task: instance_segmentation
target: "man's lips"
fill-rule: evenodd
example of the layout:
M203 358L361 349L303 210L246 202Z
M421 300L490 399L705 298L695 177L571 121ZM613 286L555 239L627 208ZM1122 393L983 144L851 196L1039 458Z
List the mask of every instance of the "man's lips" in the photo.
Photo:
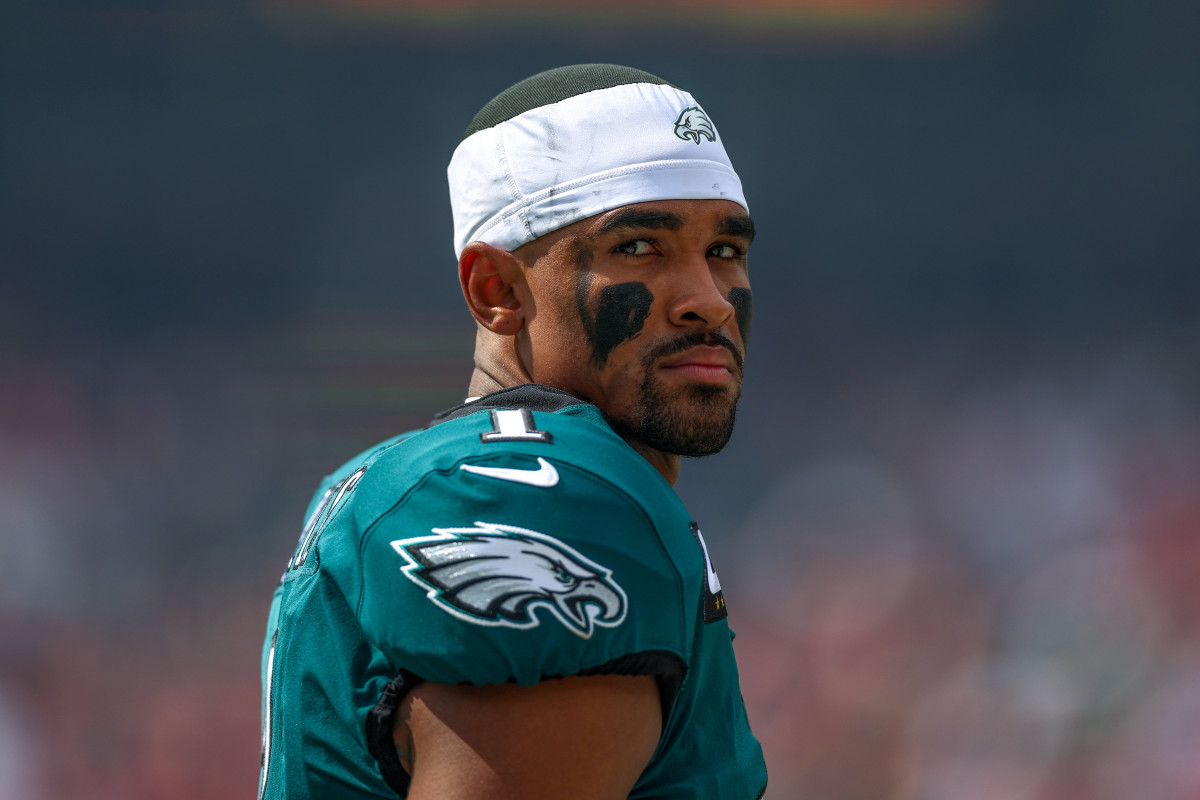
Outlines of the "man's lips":
M727 383L736 373L736 361L732 353L724 347L710 346L698 346L666 359L658 366L665 371L686 377L699 382L718 384Z

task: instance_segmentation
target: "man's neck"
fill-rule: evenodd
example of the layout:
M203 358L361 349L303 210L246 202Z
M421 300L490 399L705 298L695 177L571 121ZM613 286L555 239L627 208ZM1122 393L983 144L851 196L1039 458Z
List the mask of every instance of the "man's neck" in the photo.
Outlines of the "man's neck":
M494 375L477 365L472 374L468 389L468 397L478 398L525 381L518 381L514 383L503 383Z
M639 440L623 437L629 446L645 458L673 487L679 476L681 460L679 455L666 453L650 447Z

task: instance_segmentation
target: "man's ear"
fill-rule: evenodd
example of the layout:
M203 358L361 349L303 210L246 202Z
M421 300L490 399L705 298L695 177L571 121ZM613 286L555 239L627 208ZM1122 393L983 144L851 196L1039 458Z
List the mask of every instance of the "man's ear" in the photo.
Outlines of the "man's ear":
M460 282L464 296L472 314L483 327L499 335L512 336L520 330L524 322L524 309L514 288L524 278L520 261L512 253L483 242L475 241L467 245L459 259Z

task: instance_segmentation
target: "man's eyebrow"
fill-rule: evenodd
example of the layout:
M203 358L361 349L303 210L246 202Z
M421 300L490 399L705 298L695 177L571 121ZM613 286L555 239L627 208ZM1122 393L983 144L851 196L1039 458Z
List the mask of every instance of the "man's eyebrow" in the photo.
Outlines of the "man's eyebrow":
M738 237L753 241L756 234L755 224L749 216L730 216L723 219L718 226L717 234Z
M606 220L594 231L592 235L601 235L623 230L636 229L656 229L679 230L684 227L684 220L678 215L671 213L629 209L618 213Z

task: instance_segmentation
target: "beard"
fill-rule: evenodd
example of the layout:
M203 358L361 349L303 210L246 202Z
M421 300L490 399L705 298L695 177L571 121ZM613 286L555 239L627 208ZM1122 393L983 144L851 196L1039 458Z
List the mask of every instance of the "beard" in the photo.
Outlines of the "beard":
M706 334L696 334L652 348L642 362L645 376L639 388L632 418L618 423L620 428L656 450L681 456L700 457L717 453L728 443L734 427L744 360L733 343L719 331ZM672 390L659 380L654 370L655 361L700 345L727 347L734 355L738 380L731 386L692 385Z
M732 435L740 389L706 386L688 387L673 393L667 393L662 385L650 377L643 384L639 399L643 410L634 433L642 441L660 451L688 457L700 457L715 454L724 448Z

